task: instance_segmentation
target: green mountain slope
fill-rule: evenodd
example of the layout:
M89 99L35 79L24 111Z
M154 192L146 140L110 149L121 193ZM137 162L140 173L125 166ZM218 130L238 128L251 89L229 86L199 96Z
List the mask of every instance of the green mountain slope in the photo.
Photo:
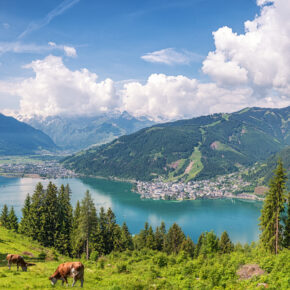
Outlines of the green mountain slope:
M50 151L56 149L56 146L49 136L48 136L41 131L37 130L31 126L17 120L11 117L4 116L3 114L0 114L0 155L17 155L32 154L39 151L46 150Z
M287 182L286 184L289 191L290 189L290 146L288 146L276 154L273 155L268 158L266 162L262 163L250 170L247 176L244 176L244 178L252 181L258 181L259 186L260 185L268 185L270 180L277 165L277 161L280 157L282 159L284 168L286 169L287 175Z
M65 159L64 164L82 174L103 176L107 177L112 176L122 178L144 180L151 180L159 176L167 180L179 180L204 179L238 170L239 165L251 165L260 160L265 159L290 144L289 131L290 107L280 109L248 108L232 114L217 114L157 125L139 131L133 134L121 137L108 144L85 151Z

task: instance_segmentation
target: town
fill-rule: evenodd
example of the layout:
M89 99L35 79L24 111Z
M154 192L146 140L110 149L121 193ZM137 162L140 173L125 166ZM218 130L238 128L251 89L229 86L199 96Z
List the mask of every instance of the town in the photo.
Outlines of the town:
M206 199L229 198L234 198L256 200L262 200L262 198L254 194L254 189L250 190L251 184L242 179L239 173L231 173L231 174L220 176L216 178L207 180L191 181L187 183L177 182L164 182L160 180L153 182L136 181L136 192L140 194L142 198L159 200L157 199L170 200L185 200Z
M67 169L62 166L55 160L47 160L39 162L35 161L36 162L29 162L25 161L21 162L15 162L7 163L9 162L0 163L0 175L8 177L25 177L58 178L77 177L77 174L72 171Z

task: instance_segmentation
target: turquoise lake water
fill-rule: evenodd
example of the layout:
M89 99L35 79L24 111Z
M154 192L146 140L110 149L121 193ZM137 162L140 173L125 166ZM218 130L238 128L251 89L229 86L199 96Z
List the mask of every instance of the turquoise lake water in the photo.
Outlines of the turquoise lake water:
M223 199L215 200L176 201L150 200L140 199L139 195L131 191L132 184L99 179L87 178L80 179L76 178L70 179L53 179L52 181L58 186L69 183L72 191L72 204L75 205L77 200L81 200L87 188L94 199L97 209L102 206L106 208L111 207L116 215L119 224L126 222L132 234L136 234L143 228L146 221L154 227L158 226L163 220L166 224L167 228L174 222L178 223L182 228L186 235L188 235L196 242L201 232L214 230L215 233L219 235L225 230L227 231L234 242L249 243L258 239L259 232L258 225L258 219L262 206L261 202L235 200ZM42 182L45 186L50 181L41 179L29 178L5 178L0 176L0 205L1 209L3 205L14 206L17 215L21 217L21 210L25 198L28 193L32 194L37 183Z

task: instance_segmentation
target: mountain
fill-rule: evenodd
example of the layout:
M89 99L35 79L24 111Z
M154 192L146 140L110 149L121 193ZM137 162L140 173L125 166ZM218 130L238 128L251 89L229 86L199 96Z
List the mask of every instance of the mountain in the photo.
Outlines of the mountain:
M124 113L106 114L99 116L50 116L45 118L37 116L29 117L18 116L17 118L44 132L52 138L55 143L61 148L65 150L76 151L87 148L93 145L97 145L107 143L120 136L138 131L139 129L153 125L153 122L146 118L136 118L125 112Z
M57 149L56 145L54 143L51 138L41 131L34 128L29 125L19 121L12 117L8 117L0 113L0 155L16 155L33 154L44 150L47 151L53 151Z
M256 166L254 166L254 168L248 172L247 176L244 176L245 179L258 181L258 185L268 185L270 180L273 176L273 173L277 165L277 161L280 157L286 170L287 174L287 180L286 184L289 191L290 189L290 146L288 146L284 148L284 149L277 153L269 157L266 161L261 163Z
M157 125L139 131L130 135L120 137L108 144L99 147L95 147L67 158L63 161L66 166L86 175L109 176L128 179L151 180L157 177L162 177L168 181L200 179L206 179L219 175L237 171L241 165L247 166L252 165L259 160L263 160L290 144L290 132L289 128L290 114L290 107L280 109L247 108L238 112L227 114L217 114Z

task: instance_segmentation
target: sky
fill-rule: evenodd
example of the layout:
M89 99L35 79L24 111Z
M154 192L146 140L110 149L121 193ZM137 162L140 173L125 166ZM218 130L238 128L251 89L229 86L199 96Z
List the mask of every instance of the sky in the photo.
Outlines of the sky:
M145 0L141 1L129 0L41 0L0 0L0 111L5 114L50 116L57 115L94 115L119 111L126 111L135 116L146 116L155 120L173 120L221 112L232 112L249 106L274 107L290 106L290 0Z

